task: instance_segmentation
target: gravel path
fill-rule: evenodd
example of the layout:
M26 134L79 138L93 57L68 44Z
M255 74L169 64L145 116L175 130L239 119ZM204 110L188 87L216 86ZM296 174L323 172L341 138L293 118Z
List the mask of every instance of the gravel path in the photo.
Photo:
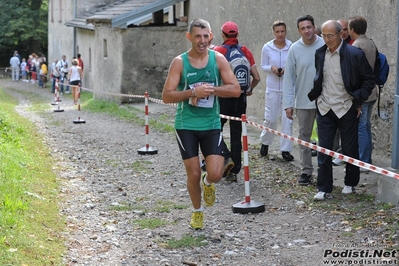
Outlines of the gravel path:
M256 162L254 168L250 170L256 177L251 180L251 199L265 204L266 211L258 214L237 214L232 212L232 205L242 201L245 193L242 173L238 183L229 183L223 180L217 186L217 199L214 206L205 209L205 230L193 231L188 225L191 214L191 206L186 187L185 173L174 135L151 131L150 136L150 145L158 150L158 155L139 155L137 151L145 145L144 128L133 123L122 121L108 115L88 113L82 109L79 113L70 96L63 99L61 106L65 112L53 112L56 107L50 106L53 96L49 88L43 89L28 83L0 80L0 86L19 100L18 112L30 119L46 137L46 143L50 148L55 162L54 167L61 183L60 196L60 210L67 219L67 229L64 235L68 251L64 258L65 265L268 265L301 265L323 265L323 250L350 244L363 245L370 243L379 243L380 231L367 228L355 231L344 221L345 213L317 207L308 200L311 195L295 184L299 170L292 165L278 160L267 160L259 158L257 149L249 149L250 160ZM179 239L188 235L204 238L202 247L170 249L166 244L170 239ZM31 111L28 107L33 94L42 99L48 99L49 107L44 114ZM155 229L144 229L139 226L139 220L157 218L167 223ZM151 118L163 114L173 114L173 107L150 113ZM71 123L79 116L85 120L85 124ZM274 188L277 183L281 189Z

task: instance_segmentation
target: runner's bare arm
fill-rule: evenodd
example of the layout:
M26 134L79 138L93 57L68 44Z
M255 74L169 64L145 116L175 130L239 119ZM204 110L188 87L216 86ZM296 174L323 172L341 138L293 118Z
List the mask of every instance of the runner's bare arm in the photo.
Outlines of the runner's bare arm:
M175 57L170 66L168 76L165 82L162 94L162 98L165 103L175 103L183 101L188 99L193 96L194 96L193 91L189 90L178 91L177 88L181 78L183 68L183 64L181 56Z

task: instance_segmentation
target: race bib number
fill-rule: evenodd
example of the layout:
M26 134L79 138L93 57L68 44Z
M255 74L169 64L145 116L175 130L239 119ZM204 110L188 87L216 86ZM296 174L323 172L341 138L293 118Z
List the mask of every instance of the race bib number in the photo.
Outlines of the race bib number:
M197 107L208 108L213 108L215 99L215 95L212 94L207 97L203 98L198 98L197 103ZM209 84L213 85L212 83L200 82L198 83L197 83L189 85L189 88L192 89L200 86L204 84ZM193 105L192 100L192 98L189 99L189 104L192 105Z

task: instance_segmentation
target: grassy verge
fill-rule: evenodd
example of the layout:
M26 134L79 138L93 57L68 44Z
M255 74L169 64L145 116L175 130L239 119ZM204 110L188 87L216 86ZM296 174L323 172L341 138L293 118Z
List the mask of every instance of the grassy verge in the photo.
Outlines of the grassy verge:
M145 125L144 114L143 110L132 107L128 105L124 106L114 103L103 100L96 100L92 98L92 94L86 92L81 95L82 108L88 111L100 113L105 113L136 124L143 126ZM174 132L173 123L170 116L166 114L162 114L155 117L149 116L149 126L152 130L154 129L160 132L169 133Z
M65 222L60 216L57 202L58 186L55 173L53 173L51 158L47 149L43 144L42 138L32 123L15 112L16 101L0 89L0 215L0 265L61 265L62 254L65 250L64 240L60 233L64 230Z

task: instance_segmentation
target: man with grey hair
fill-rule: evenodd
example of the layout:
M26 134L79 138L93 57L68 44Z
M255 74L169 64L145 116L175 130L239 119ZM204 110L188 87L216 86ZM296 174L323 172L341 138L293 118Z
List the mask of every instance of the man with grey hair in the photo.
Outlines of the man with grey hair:
M348 44L342 38L342 27L336 20L330 20L322 24L322 35L326 44L316 51L315 58L316 73L313 88L308 96L311 101L316 100L316 118L318 127L319 145L324 148L332 150L335 136L337 129L340 131L343 154L353 158L358 159L359 155L358 140L358 126L362 105L369 96L375 85L373 71L369 64L363 51ZM333 187L333 181L332 160L330 156L320 152L318 155L318 173L317 182L318 192L314 197L315 200L323 200L327 198L331 198L331 194ZM346 167L343 194L350 194L354 192L354 188L359 182L359 167L348 163L347 162Z
M338 22L341 25L342 29L342 34L341 38L346 42L349 44L352 44L353 42L353 41L349 33L348 21L344 19L339 19Z
M191 49L174 58L169 68L169 72L163 88L162 98L165 103L178 103L175 120L176 136L187 175L187 189L192 202L193 210L190 225L193 229L202 229L204 225L203 220L204 216L201 201L201 184L203 189L203 198L206 206L213 206L215 202L215 184L221 180L224 163L223 149L221 143L221 135L220 106L218 97L239 97L241 93L240 87L236 78L232 71L228 62L222 54L208 49L213 36L208 22L202 19L194 19L190 24L186 37L191 44ZM200 146L206 162L206 171L202 176L198 154Z

